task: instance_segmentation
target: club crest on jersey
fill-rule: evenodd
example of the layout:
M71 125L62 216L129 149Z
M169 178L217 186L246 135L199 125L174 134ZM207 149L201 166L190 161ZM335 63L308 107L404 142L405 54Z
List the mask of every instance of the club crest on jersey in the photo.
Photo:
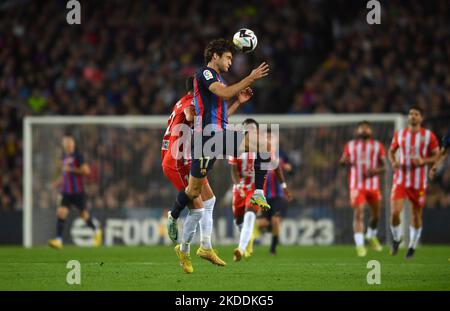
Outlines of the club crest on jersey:
M204 70L203 74L206 80L209 80L213 78L213 76L211 72L212 71L206 70Z

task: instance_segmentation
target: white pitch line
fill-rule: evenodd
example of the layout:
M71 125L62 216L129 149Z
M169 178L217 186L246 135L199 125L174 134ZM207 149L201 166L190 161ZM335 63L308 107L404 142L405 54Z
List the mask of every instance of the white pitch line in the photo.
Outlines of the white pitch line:
M146 262L103 262L103 265L109 264L108 265L114 264L127 265L165 265L164 263ZM30 265L30 264L35 265L39 265L58 264L65 264L65 262L19 262L21 263L13 262L15 263L9 262L3 262L3 264L10 265L22 265L26 264ZM101 265L101 262L84 262L80 261L81 265Z

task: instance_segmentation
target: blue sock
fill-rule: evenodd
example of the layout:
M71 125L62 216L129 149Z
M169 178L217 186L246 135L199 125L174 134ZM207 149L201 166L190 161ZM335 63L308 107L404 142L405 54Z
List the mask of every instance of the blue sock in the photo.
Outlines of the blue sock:
M171 214L174 219L178 219L179 216L181 212L185 207L191 200L186 194L184 189L182 189L178 194L176 199L171 210Z
M272 239L270 248L270 252L274 254L275 252L276 254L276 247L278 243L278 236L274 235L272 235Z
M263 189L265 180L266 179L267 171L268 168L264 168L264 165L268 165L270 161L270 154L266 152L262 152L258 153L254 163L255 177L255 189ZM260 156L264 154L264 159Z
M65 220L63 219L57 218L56 235L56 237L62 241L63 232L64 228Z
M90 215L87 221L86 220L86 225L90 228L95 231L96 229L96 228L92 220L92 218Z

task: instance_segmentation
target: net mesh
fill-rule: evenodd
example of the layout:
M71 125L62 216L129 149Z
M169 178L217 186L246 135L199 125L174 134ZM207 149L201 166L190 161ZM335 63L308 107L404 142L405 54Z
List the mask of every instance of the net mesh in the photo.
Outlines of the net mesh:
M161 217L163 209L170 208L177 192L165 178L161 169L161 141L165 128L165 118L161 118L161 126L101 124L33 124L31 129L32 137L32 189L33 229L32 233L33 245L46 243L47 239L54 235L55 221L55 214L58 202L59 189L51 185L59 177L58 162L62 155L61 140L65 132L70 131L77 141L77 148L91 167L92 174L84 180L87 197L87 206L103 225L111 213L125 217ZM280 124L280 147L287 155L294 169L286 177L295 199L289 206L288 214L282 226L280 240L286 244L317 244L352 243L352 212L349 206L348 179L347 170L339 167L338 162L346 141L354 137L356 122L334 124L331 119L329 123L305 124ZM216 219L224 219L223 239L235 236L236 232L232 222L231 203L231 186L230 168L225 160L218 161L208 177L217 198L215 213ZM383 143L387 150L395 128L394 122L372 122L374 137ZM385 239L387 198L390 191L391 172L387 171L385 178L381 178L384 210L379 230L381 239ZM161 228L160 236L165 234ZM216 230L216 239L220 239Z

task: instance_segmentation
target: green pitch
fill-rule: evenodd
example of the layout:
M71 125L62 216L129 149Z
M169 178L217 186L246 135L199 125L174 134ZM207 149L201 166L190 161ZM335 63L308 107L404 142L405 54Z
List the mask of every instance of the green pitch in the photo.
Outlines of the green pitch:
M425 246L418 248L415 259L407 261L403 258L405 250L401 250L398 257L390 257L385 249L381 254L370 251L366 258L357 258L352 246L315 247L279 247L279 254L274 257L269 256L267 247L256 247L254 256L250 259L237 263L232 262L232 247L218 247L221 257L229 264L225 267L217 267L193 255L194 274L189 275L183 274L172 247L156 247L119 247L91 249L72 247L67 247L60 251L44 247L31 249L0 247L0 290L450 290L450 247L438 246ZM66 276L69 271L66 267L66 263L74 258L81 263L81 285L66 285ZM378 260L381 265L381 285L367 285L367 262L372 259ZM195 253L196 247L191 252Z

